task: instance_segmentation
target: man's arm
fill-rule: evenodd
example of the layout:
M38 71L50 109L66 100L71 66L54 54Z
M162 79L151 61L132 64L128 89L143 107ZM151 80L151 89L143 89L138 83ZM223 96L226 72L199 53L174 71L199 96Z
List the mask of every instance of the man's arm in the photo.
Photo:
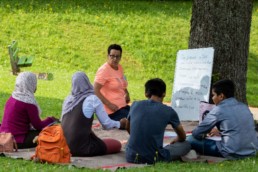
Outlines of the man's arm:
M177 134L177 137L170 143L172 144L176 142L181 142L185 141L186 137L185 131L184 130L181 124L179 125L175 128L174 129Z
M100 84L96 82L94 84L94 90L95 94L102 102L104 104L110 108L111 110L115 112L116 111L119 109L118 106L117 106L114 104L113 104L104 97L100 91L103 86L103 85Z
M130 97L129 93L127 89L125 89L125 97L126 103L129 103L130 101Z
M217 118L214 115L208 114L204 119L192 132L192 136L196 138L197 139L201 139L207 136L208 133L213 129L217 122Z

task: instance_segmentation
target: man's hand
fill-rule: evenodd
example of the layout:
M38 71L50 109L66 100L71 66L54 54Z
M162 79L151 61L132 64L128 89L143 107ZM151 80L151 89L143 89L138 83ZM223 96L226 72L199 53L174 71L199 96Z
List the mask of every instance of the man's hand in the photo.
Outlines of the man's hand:
M127 119L126 118L122 118L121 120L120 118L120 129L125 129L126 127Z
M216 128L218 127L215 127L210 131L211 132L206 135L209 137L216 136L220 136L220 131Z
M174 143L178 142L178 137L174 138L170 143L170 144L174 144Z
M125 129L127 130L128 134L130 134L130 122L127 118L126 123Z

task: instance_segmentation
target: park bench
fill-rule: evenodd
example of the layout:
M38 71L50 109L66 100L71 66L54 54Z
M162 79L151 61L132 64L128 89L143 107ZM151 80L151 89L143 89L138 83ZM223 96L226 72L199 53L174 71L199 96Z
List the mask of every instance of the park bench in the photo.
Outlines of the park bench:
M23 56L19 57L18 54L19 53L18 42L16 41L12 41L12 42L9 46L8 44L8 49L10 58L11 68L12 66L12 71L13 75L17 75L20 71L20 67L27 67L32 65L34 58L35 57L29 56Z

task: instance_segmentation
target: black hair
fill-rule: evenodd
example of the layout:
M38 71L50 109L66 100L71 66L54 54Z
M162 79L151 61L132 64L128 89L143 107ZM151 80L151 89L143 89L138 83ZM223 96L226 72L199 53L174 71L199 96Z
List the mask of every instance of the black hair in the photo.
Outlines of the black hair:
M235 87L233 81L232 81L228 79L222 79L224 80L220 80L213 84L212 88L214 92L218 95L220 95L222 93L224 94L226 98L234 97Z
M164 81L162 79L158 78L156 78L148 80L145 84L145 93L148 98L149 98L153 95L160 97L162 97L166 91L166 85Z
M122 49L120 45L116 44L111 44L108 48L108 53L109 55L112 49L119 50L121 53L122 55Z

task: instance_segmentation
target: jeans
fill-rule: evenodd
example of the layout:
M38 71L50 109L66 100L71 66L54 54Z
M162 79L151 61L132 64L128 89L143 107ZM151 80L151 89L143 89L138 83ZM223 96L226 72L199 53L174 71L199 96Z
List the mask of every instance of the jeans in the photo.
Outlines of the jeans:
M222 157L222 156L218 148L217 149L216 141L207 139L203 139L199 140L195 138L192 136L188 136L186 140L191 144L192 149L194 149L194 150L202 155L207 155L211 156Z

